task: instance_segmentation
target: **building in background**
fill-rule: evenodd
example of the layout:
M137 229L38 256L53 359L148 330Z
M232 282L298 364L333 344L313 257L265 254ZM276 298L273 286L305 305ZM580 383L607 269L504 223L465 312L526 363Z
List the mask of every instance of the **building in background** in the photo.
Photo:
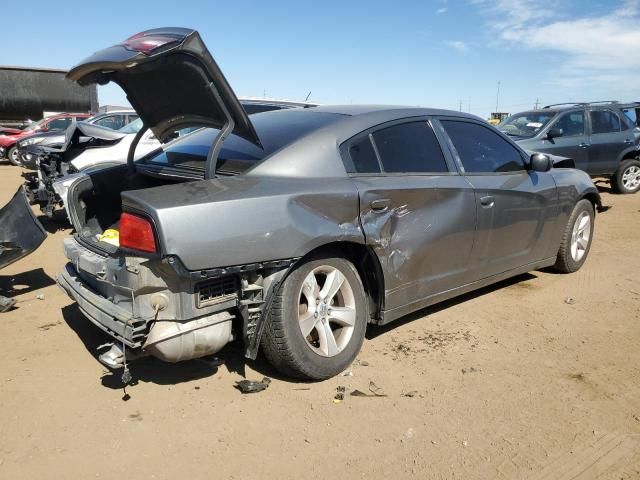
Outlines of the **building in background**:
M95 85L82 87L66 79L66 70L57 69L11 66L0 66L0 126L23 126L29 121L40 120L49 113L66 112L81 113L98 112L97 90Z

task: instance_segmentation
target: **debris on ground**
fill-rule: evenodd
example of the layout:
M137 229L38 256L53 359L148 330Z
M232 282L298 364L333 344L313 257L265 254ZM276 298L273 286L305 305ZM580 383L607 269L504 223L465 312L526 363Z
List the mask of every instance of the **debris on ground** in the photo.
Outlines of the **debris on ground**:
M462 368L461 371L463 374L470 373L474 373L482 371L473 367L469 367L471 368Z
M573 305L575 303L575 299L571 297L566 297L564 301L566 304Z
M349 377L353 376L353 372L349 370L345 371L340 375L345 376L349 376Z
M356 362L357 365L361 366L366 367L370 365L368 361L364 360L361 360L357 359Z
M235 387L239 390L244 394L249 393L256 393L264 390L268 387L271 382L271 379L267 377L262 377L264 378L260 381L244 380L236 382Z
M370 381L369 386L369 391L373 394L378 397L385 397L387 396L385 392L372 381Z
M40 300L44 300L45 299L45 295L43 294L38 294L36 297L36 299Z
M351 396L362 397L387 397L386 393L372 381L370 381L369 386L369 392L371 393L366 393L356 389L351 392Z
M15 305L16 301L15 299L6 297L0 295L0 313L2 313L6 312L12 308Z
M401 397L405 397L412 398L418 395L418 390L409 390L411 391L401 393Z
M333 402L337 404L338 403L342 402L344 399L344 394L346 390L347 389L343 386L338 386L336 389L336 393L333 399Z

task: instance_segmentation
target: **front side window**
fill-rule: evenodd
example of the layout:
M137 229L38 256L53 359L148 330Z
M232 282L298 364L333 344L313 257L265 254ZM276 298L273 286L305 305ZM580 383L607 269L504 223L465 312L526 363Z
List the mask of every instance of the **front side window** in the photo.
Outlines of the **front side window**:
M590 112L591 128L593 134L611 133L620 131L620 119L616 114L608 110L595 110Z
M578 136L584 135L585 131L584 126L584 111L576 111L564 114L560 118L551 128L554 129L561 129L563 132L563 137Z
M489 128L474 123L448 120L440 120L452 142L466 173L497 173L521 171L525 169L524 161L519 151L507 141Z
M437 173L448 172L445 159L434 132L426 121L399 124L373 132L373 138L379 154L384 171L388 173Z

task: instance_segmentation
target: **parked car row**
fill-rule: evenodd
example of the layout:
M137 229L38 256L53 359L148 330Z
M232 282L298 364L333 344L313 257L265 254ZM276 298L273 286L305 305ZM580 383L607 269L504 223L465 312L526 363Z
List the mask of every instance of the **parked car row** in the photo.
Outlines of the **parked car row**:
M70 71L67 78L82 84L117 82L135 105L141 127L131 140L124 164L69 174L73 149L88 151L99 136L79 123L66 131L64 147L41 155L60 155L67 171L50 182L64 204L76 234L65 239L63 249L69 261L56 280L89 320L114 340L113 348L99 357L109 368L126 368L126 360L149 354L170 363L214 354L234 339L242 342L247 358L256 358L259 348L282 374L307 379L324 379L342 372L358 355L368 324L383 325L421 308L530 270L549 267L568 274L581 268L589 254L601 198L588 173L572 168L570 160L525 151L514 139L471 115L439 109L357 105L282 108L251 114L235 94L196 30L166 27L140 33L117 45L95 53ZM136 158L135 151L147 129L161 143ZM197 127L192 133L174 138L175 130Z

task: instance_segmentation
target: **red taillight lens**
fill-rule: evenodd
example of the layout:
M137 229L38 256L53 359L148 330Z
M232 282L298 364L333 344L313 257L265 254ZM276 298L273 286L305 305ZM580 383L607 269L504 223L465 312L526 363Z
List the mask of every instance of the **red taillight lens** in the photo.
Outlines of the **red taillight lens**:
M157 49L171 44L181 42L184 38L195 31L190 29L173 27L166 27L141 32L130 37L121 44L126 48L134 51L143 53L148 55Z
M122 45L129 49L146 54L150 54L155 50L168 44L176 42L176 38L161 36L150 36L146 37L133 37L125 41Z
M157 253L155 238L152 225L150 221L142 217L127 213L122 213L120 219L120 230L119 237L120 247L151 253Z

